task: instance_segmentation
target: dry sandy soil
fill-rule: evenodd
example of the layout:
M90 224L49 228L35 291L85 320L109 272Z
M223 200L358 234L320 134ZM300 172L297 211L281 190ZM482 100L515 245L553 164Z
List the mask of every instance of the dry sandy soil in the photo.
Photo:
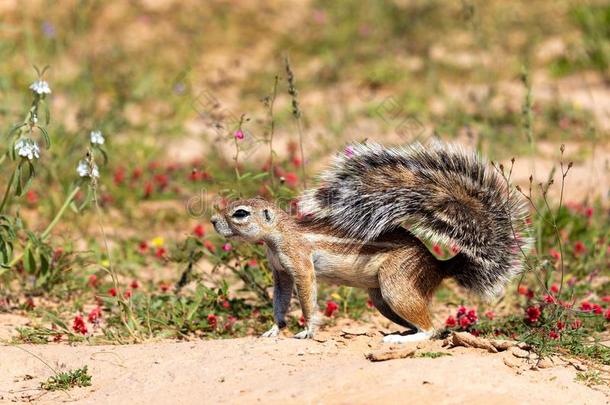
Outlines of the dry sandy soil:
M87 404L212 403L282 403L286 401L298 401L302 403L392 403L403 402L445 404L512 404L548 402L554 404L607 404L610 400L608 388L597 386L592 388L575 381L576 368L556 358L556 365L546 368L536 367L536 362L520 358L510 351L493 354L480 349L443 347L441 340L399 347L380 343L380 334L371 326L344 324L319 333L316 340L302 341L286 337L267 339L249 337L240 339L184 342L165 342L142 345L112 346L91 346L81 345L69 348L65 345L21 346L31 353L12 346L0 347L0 403L33 401L43 403L70 402ZM38 356L57 369L72 369L88 364L93 386L64 392L45 392L38 389L39 383L51 375L51 371L34 355ZM372 363L364 357L367 353L402 350L406 347L418 348L414 357ZM443 352L451 355L434 358L416 357L424 352Z

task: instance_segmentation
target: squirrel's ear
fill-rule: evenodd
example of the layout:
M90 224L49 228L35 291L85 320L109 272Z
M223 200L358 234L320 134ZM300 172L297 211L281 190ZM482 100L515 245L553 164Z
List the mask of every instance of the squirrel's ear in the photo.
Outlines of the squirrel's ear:
M264 208L262 212L263 217L267 223L272 223L274 219L274 214L268 208Z

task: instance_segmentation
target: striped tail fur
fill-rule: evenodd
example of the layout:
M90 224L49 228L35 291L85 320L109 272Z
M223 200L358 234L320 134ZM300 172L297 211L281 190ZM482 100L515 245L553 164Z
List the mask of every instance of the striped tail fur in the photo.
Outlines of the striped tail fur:
M406 226L417 235L435 242L458 247L459 253L446 264L460 285L480 295L490 298L500 294L509 280L521 270L522 254L531 245L525 220L527 212L523 199L490 164L474 152L468 152L458 146L437 143L432 146L418 144L402 147L387 148L377 144L366 143L348 146L345 152L336 156L331 168L322 173L318 187L305 192L300 201L301 212L317 221L325 222L355 238L365 241L373 240L382 234L400 226Z

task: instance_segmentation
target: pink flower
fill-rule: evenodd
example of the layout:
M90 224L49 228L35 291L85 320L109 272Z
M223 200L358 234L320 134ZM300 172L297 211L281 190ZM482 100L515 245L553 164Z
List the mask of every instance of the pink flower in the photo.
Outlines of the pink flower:
M457 324L457 320L452 316L450 316L446 319L445 324L446 326L450 328L455 327Z
M222 246L222 250L226 252L228 252L232 250L232 245L230 243L226 243Z
M326 309L325 310L325 314L327 317L331 317L334 313L336 311L340 308L339 307L337 303L333 301L327 301Z
M550 288L550 291L555 294L559 292L559 286L556 284L552 284Z
M76 315L73 321L73 330L78 333L80 333L84 335L87 334L87 327L83 318L81 315Z
M575 319L571 324L572 329L579 329L582 325L582 321L579 319Z
M287 184L290 186L296 186L298 183L298 175L292 172L288 172L283 176L286 183Z
M234 132L234 138L238 140L243 140L245 136L242 130L240 129Z
M593 214L593 208L589 207L585 209L585 216L589 218L591 218Z
M495 313L492 311L489 311L485 312L485 317L490 320L493 320L495 317Z
M132 291L130 290L126 290L124 294L125 298L127 299L131 298L132 294Z
M606 295L608 296L601 297L601 301L604 302L610 302L610 295Z

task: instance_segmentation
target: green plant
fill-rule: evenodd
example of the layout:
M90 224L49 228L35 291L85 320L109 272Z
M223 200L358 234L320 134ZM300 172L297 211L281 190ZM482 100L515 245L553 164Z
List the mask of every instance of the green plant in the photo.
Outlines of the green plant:
M75 387L84 387L91 386L91 376L88 372L87 366L84 367L64 372L60 372L50 377L45 381L41 383L41 388L48 391L56 391L60 390L65 391Z

